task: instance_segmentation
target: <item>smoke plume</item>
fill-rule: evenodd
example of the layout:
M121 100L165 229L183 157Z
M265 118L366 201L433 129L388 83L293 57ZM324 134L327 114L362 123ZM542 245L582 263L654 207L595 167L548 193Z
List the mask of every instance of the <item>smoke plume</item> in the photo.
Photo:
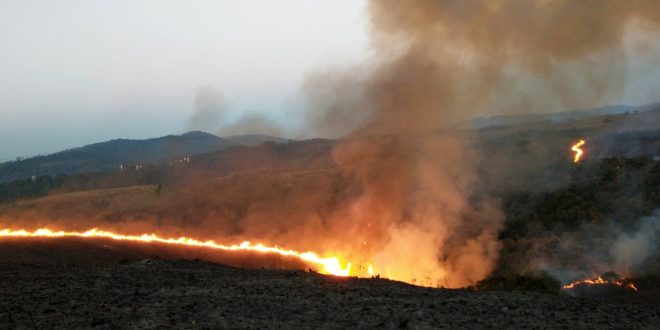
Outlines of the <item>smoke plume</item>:
M229 111L230 111L230 104L221 92L216 88L209 86L205 86L197 89L194 100L193 108L193 112L188 121L187 127L186 128L190 130L200 130L213 132L219 129L226 119Z
M280 127L267 117L258 113L246 113L237 118L233 118L231 113L232 109L229 101L219 89L209 86L205 86L197 89L193 104L193 112L188 120L186 127L187 130L200 130L223 136L250 134L280 135L283 131Z
M591 107L616 100L624 94L626 66L624 39L635 32L631 23L641 21L644 28L655 29L660 21L660 5L654 1L524 1L520 0L476 1L383 0L369 2L374 59L363 68L315 75L308 80L309 99L316 105L312 122L320 133L346 135L333 152L335 160L343 170L357 178L363 190L345 215L346 230L362 249L361 255L371 257L383 273L398 279L455 287L467 285L488 275L496 263L499 247L497 236L503 217L487 196L476 195L478 180L474 165L481 160L472 148L469 134L450 128L456 123L478 114L528 112Z
M652 274L660 271L660 257L658 240L660 239L660 210L656 210L652 215L638 219L631 228L627 228L614 220L604 224L586 223L576 230L555 234L551 232L545 232L535 238L529 249L517 257L533 268L546 270L564 281L587 277L612 271L620 275L626 276Z
M626 274L633 272L639 272L642 265L649 260L660 257L660 247L659 243L660 237L660 211L657 210L652 216L643 218L639 221L638 230L632 233L624 233L617 237L610 250L613 268L621 273Z

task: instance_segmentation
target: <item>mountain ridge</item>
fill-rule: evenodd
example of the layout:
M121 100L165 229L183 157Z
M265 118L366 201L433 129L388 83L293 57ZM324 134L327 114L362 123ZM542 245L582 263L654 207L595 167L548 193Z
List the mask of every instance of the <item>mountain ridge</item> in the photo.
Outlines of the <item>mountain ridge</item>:
M156 163L176 158L187 157L192 155L220 150L232 146L238 145L237 143L205 132L197 131L193 131L178 135L168 135L160 137L147 139L114 139L57 152L52 154L0 163L0 182L4 182L43 175L51 175L72 174L90 171L102 171L125 166L132 166L147 163Z
M623 105L607 105L597 108L536 114L502 115L496 115L484 117L476 117L461 124L466 125L473 129L480 129L497 126L509 126L533 123L542 122L544 121L558 123L609 115L618 115L628 113L640 113L660 108L660 103L654 103L639 106Z

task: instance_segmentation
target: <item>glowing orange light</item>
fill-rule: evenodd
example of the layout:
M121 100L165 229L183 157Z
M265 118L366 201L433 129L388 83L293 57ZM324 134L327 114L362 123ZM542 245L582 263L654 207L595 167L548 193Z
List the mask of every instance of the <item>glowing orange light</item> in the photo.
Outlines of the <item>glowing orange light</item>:
M562 287L565 289L571 289L577 286L582 285L604 285L606 284L619 286L634 291L639 291L634 284L628 281L624 280L618 280L608 281L599 276L591 279L584 279L580 280L567 284Z
M374 275L374 271L373 266L371 263L368 268L368 273L371 277L372 276Z
M46 228L42 228L34 231L4 229L0 230L0 238L5 237L47 237L51 238L64 237L97 238L105 238L123 241L136 241L148 243L158 243L202 247L230 251L245 251L265 253L273 253L281 255L294 257L318 266L321 273L329 274L339 276L349 276L351 268L351 264L349 261L344 268L338 257L319 257L316 253L310 252L301 252L274 247L270 247L260 243L254 244L248 241L245 241L237 245L225 245L216 243L212 240L206 241L202 241L187 237L173 238L166 238L160 237L154 234L132 235L126 235L95 229L91 229L84 232L53 231Z
M586 143L585 140L579 140L578 142L574 144L571 148L572 151L575 152L574 159L574 163L578 163L581 159L584 153L584 151L580 148Z

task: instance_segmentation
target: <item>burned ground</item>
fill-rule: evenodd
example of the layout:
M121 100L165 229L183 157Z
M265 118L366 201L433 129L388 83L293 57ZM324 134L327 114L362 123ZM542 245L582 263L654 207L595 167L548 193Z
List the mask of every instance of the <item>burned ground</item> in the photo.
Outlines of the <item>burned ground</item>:
M660 323L657 301L641 299L637 296L626 296L615 299L578 299L563 295L516 291L511 292L455 290L419 287L383 279L336 278L298 270L242 269L202 261L153 259L116 261L120 255L102 251L103 247L64 240L59 243L35 244L29 249L22 248L20 258L8 258L6 242L0 260L0 288L3 298L0 302L0 328L99 328L292 328L452 328L468 326L472 328L657 328ZM59 262L41 259L47 251L58 251ZM72 250L65 245L84 244ZM68 256L66 251L76 253Z

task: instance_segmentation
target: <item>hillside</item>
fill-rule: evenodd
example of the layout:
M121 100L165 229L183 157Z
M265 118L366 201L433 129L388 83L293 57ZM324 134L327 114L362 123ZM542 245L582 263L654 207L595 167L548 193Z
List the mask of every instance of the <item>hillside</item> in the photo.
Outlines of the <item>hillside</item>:
M283 138L268 135L258 134L249 134L247 135L239 135L223 137L226 139L242 145L249 146L256 146L266 142L286 143L291 140Z
M0 223L23 223L27 226L46 220L41 224L61 225L80 229L97 225L122 227L134 220L151 222L156 232L166 234L170 231L185 231L200 237L210 238L227 235L243 235L242 222L251 217L257 220L268 219L270 225L261 228L260 237L265 238L271 230L284 230L298 224L300 219L313 214L323 217L332 215L333 206L344 202L354 194L356 184L334 167L329 156L330 142L322 140L282 144L268 144L257 147L235 147L213 153L192 157L190 163L145 168L141 171L118 171L96 176L70 177L59 187L43 198L17 200L12 203L0 203ZM246 238L257 239L257 233L251 232ZM131 186L130 181L152 185ZM113 188L115 183L123 183L124 188ZM339 232L343 228L334 228Z
M660 154L660 105L643 112L635 112L591 117L565 122L542 121L538 122L503 126L493 126L476 130L474 141L484 162L477 165L482 173L493 181L481 183L497 187L496 191L509 190L551 190L569 183L575 170L570 161L572 154L570 146L580 139L586 140L584 160L588 163L592 162L596 163L603 159L620 157L657 159Z
M84 146L44 156L39 156L17 161L12 161L0 164L0 182L6 182L35 176L69 174L104 171L117 169L121 166L128 167L140 164L153 163L220 150L238 143L199 131L194 131L180 135L171 135L143 140L118 139Z
M496 126L511 126L545 122L548 123L566 123L596 117L636 113L639 113L660 108L660 103L640 106L614 105L601 107L592 109L568 111L542 114L506 115L499 115L487 117L479 117L462 124L467 124L467 126L476 129L481 129Z
M256 147L234 146L217 151L188 157L186 161L181 160L144 165L139 168L127 167L123 170L116 168L103 172L89 172L70 175L38 176L33 179L14 180L10 182L0 183L0 204L25 198L32 198L51 194L80 191L106 189L139 185L178 185L209 181L212 178L259 170L269 170L283 169L287 170L300 169L306 170L318 168L326 168L334 166L330 152L334 142L327 140L318 139L285 143L266 142Z

